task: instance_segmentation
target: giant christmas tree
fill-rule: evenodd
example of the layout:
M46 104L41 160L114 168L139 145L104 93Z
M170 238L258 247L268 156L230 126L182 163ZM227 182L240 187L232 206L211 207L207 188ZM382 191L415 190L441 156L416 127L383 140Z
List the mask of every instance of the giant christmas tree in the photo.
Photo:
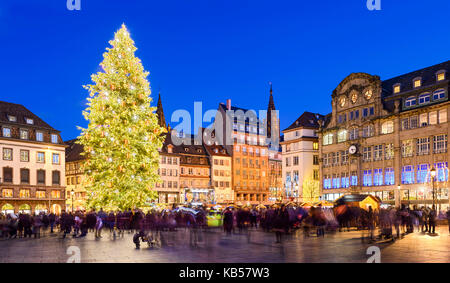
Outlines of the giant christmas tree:
M156 198L156 193L151 190L159 179L157 172L159 157L158 149L162 146L164 129L158 125L157 116L154 112L155 108L150 106L150 85L147 78L149 72L145 72L140 60L134 54L136 48L124 24L116 33L114 40L109 42L112 46L103 54L104 60L100 65L103 70L92 76L93 84L84 87L89 90L88 106L82 115L90 122L86 129L80 128L82 132L78 141L84 146L86 159L84 166L85 178L85 186L87 190L88 207L92 208L115 209L124 209L141 207L150 200Z

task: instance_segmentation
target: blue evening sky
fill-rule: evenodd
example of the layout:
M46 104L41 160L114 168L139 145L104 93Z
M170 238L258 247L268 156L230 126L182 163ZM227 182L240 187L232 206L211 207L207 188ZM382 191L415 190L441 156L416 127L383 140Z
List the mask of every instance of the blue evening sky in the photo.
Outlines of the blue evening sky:
M287 128L304 110L326 114L331 111L331 94L341 80L352 72L365 72L378 75L385 79L445 61L450 59L449 13L450 0L381 0L382 11L368 11L365 0L270 0L81 0L81 11L66 10L66 0L0 0L0 8L1 100L23 104L55 128L61 130L64 140L78 136L77 125L83 126L87 124L82 115L88 93L81 86L90 82L90 75L97 71L103 53L114 33L124 21L138 47L137 54L148 71L154 99L160 89L167 122L175 109L193 110L194 101L202 101L204 110L217 108L219 103L231 97L233 105L259 110L267 107L269 95L268 81L273 81L275 104L280 111L282 129Z

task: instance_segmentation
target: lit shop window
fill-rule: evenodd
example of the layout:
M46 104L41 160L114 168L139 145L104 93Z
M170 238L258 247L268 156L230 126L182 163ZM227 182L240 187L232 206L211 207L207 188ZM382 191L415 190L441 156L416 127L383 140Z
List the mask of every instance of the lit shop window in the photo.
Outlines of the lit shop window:
M379 186L383 185L383 171L380 167L379 169L374 169L374 184L375 186Z
M59 190L52 190L51 195L52 198L55 199L59 199L61 196L61 191Z
M414 182L414 170L412 165L407 165L409 166L403 166L402 171L402 184L413 184Z
M2 192L2 197L5 198L12 198L13 196L13 189L3 189Z
M417 167L417 183L425 183L430 181L429 178L429 171L430 169L428 164L419 164Z
M394 185L395 183L395 179L394 168L386 168L385 171L385 184L388 185Z
M363 186L372 186L372 170L364 170L363 175Z
M438 182L444 182L448 181L448 177L449 173L448 168L448 162L440 162L435 164L435 167L437 171L437 173L436 177Z

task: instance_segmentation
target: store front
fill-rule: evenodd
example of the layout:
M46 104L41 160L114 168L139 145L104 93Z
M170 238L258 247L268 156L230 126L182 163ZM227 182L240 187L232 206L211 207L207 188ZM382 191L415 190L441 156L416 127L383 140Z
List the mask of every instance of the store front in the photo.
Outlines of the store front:
M184 196L185 198L185 203L188 203L194 205L198 205L215 204L215 196L214 189L192 188L187 188L186 187Z

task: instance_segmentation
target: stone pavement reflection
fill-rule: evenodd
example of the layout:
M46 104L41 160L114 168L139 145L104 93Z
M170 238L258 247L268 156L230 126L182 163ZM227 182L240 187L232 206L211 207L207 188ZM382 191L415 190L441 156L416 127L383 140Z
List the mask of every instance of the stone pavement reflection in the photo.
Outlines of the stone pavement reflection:
M311 237L305 238L301 232L286 238L283 244L275 244L275 234L252 230L249 237L244 234L234 234L227 237L220 229L201 233L200 240L197 247L190 247L189 242L189 232L182 229L176 232L163 232L163 247L151 249L143 242L140 250L136 250L132 240L132 234L126 233L123 238L111 239L109 231L103 231L103 238L96 240L90 232L86 238L71 238L61 239L55 235L44 237L40 239L17 239L0 241L0 262L66 262L70 255L66 254L68 246L79 246L81 253L81 262L133 262L164 263L177 262L182 263L201 262L248 263L246 262L269 263L298 262L364 263L367 259L366 251L370 244L360 242L361 233L356 231L326 234L324 238ZM403 239L393 243L379 244L381 251L381 262L450 262L450 239L447 228L443 226L439 230L440 236L433 237L419 233L410 234Z

